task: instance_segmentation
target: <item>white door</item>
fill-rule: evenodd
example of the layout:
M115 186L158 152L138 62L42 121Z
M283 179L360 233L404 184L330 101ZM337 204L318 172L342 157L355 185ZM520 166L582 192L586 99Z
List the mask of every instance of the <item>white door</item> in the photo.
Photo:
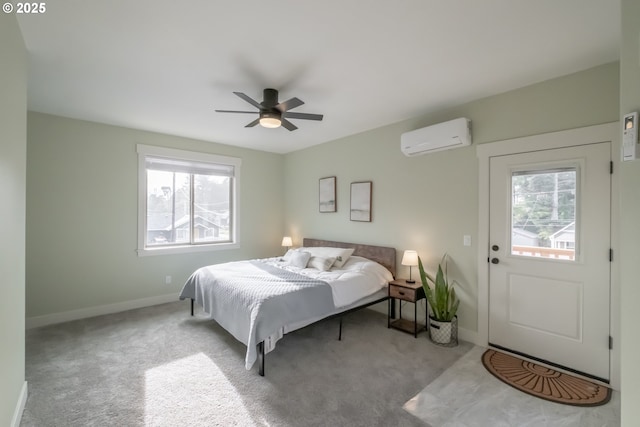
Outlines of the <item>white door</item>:
M610 288L610 148L610 142L492 157L490 158L489 269L489 344L605 380L609 380Z

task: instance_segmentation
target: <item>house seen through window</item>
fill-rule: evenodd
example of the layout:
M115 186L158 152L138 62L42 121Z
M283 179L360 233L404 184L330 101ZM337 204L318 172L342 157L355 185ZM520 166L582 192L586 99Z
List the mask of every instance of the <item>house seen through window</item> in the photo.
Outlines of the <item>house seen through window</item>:
M141 224L143 249L177 248L231 244L236 240L236 224L235 217L236 183L239 172L239 159L144 146L139 146L140 164L141 192L144 191L143 212Z

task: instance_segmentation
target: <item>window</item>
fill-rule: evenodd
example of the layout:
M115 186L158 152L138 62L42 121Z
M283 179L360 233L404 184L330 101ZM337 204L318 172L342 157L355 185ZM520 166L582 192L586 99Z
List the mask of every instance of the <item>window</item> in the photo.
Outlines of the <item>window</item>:
M577 219L576 211L578 192L578 170L576 166L557 169L512 172L511 252L513 255L550 258L569 260L575 260L576 225Z
M237 190L241 159L194 152L142 145L138 145L139 167L139 210L138 253L142 255L187 252L237 247Z

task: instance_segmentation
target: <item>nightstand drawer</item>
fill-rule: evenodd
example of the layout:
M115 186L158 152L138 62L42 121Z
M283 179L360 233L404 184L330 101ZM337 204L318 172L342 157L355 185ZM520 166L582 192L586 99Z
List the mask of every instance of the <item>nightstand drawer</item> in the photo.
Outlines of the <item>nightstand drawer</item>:
M389 292L390 297L412 302L416 302L416 290L409 288L402 287L398 286L390 285Z

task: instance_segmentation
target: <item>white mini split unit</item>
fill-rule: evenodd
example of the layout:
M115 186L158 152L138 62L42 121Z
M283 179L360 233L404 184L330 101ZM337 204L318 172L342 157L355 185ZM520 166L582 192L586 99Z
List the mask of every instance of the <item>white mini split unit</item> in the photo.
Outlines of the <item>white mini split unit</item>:
M459 118L401 134L401 151L407 156L414 156L426 154L444 150L468 146L472 144L471 135L471 120L464 118Z

